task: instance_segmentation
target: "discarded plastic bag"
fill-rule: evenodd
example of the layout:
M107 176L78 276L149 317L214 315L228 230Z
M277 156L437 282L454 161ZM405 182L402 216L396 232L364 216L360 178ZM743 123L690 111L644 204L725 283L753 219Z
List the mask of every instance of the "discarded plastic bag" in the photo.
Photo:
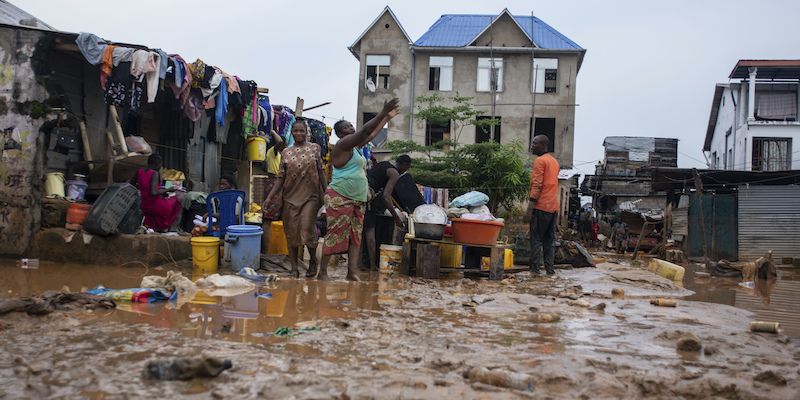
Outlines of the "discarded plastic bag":
M197 280L195 283L198 288L248 288L255 287L253 283L246 279L238 276L213 274L213 275Z

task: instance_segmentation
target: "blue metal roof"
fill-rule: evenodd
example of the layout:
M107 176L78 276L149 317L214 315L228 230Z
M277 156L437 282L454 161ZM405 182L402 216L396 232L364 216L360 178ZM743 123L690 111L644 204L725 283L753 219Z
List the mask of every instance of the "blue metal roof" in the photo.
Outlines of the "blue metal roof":
M428 47L462 47L467 46L485 29L496 19L497 15L460 15L448 14L440 17L414 44L415 46ZM513 16L517 22L537 46L547 49L583 50L580 46L538 18L527 16Z

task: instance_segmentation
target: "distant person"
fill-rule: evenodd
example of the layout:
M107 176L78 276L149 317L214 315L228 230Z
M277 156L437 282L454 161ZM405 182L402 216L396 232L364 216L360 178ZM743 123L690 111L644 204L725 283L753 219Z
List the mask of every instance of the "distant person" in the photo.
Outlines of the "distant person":
M309 141L308 128L305 119L298 119L292 124L291 133L295 143L283 151L276 183L263 203L265 209L282 190L283 207L282 212L283 226L286 238L291 268L290 275L299 278L298 254L303 245L307 247L310 255L309 267L306 272L306 277L314 277L317 273L318 263L316 257L318 241L316 222L318 212L322 205L323 194L327 187L327 181L323 169L320 146Z
M143 169L138 172L136 177L137 183L141 193L141 210L144 217L144 226L159 232L164 232L171 228L176 229L181 207L180 201L176 196L168 197L169 193L174 193L177 189L176 187L164 188L161 185L162 180L161 171L163 164L163 160L161 156L157 154L153 154L148 157L148 162L147 169Z
M339 139L331 154L333 169L332 180L324 196L327 220L327 232L324 242L318 280L330 280L327 269L331 255L348 252L348 271L346 279L359 282L356 272L363 228L365 205L368 200L368 183L365 171L366 159L356 148L365 144L374 138L388 121L399 113L398 97L384 103L382 111L375 117L365 124L356 132L351 123L343 120L333 125Z
M628 226L626 222L618 221L612 228L611 239L617 254L624 254L627 249L628 233Z
M285 148L286 143L284 139L273 130L271 130L270 135L274 145L266 152L266 167L267 177L264 186L264 199L268 196L277 182L282 152ZM269 242L270 226L272 222L281 220L282 195L279 192L273 197L271 202L262 204L262 252L266 254L269 247Z
M532 274L540 275L540 268L543 262L547 274L555 274L554 263L555 250L553 246L558 207L558 175L560 168L557 161L547 151L549 140L546 135L538 135L533 138L531 152L538 156L534 162L531 175L529 197L529 204L524 216L524 221L530 221L530 235L531 251L530 266Z
M412 160L410 156L406 155L400 155L395 162L389 161L385 161L375 164L367 173L367 177L370 189L375 193L375 197L369 205L364 218L364 234L369 257L370 265L370 270L377 270L376 243L375 227L378 214L383 214L384 210L389 210L394 220L395 225L402 228L405 226L392 201L392 194L399 177L407 171L411 166Z

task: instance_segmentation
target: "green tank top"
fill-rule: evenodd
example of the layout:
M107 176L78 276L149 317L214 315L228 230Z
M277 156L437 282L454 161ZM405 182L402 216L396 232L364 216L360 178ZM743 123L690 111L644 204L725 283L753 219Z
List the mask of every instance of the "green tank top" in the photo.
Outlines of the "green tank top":
M365 171L366 161L362 154L354 149L353 154L348 162L343 167L339 168L333 167L332 180L329 186L341 195L353 200L367 202L368 183Z

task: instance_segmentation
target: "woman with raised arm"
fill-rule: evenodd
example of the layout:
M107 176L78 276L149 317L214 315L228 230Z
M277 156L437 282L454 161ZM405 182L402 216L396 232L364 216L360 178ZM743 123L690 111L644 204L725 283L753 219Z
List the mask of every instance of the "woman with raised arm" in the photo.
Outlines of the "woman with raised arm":
M351 123L343 120L336 123L334 127L339 140L335 145L331 155L333 166L332 180L324 196L327 219L327 233L324 240L318 280L330 280L327 271L328 263L332 254L348 253L348 268L347 279L353 281L360 280L356 275L357 263L360 251L365 205L368 200L368 183L365 170L366 160L356 149L373 139L387 122L399 113L399 98L395 98L385 103L382 110L376 117L365 123L359 131L355 131Z

